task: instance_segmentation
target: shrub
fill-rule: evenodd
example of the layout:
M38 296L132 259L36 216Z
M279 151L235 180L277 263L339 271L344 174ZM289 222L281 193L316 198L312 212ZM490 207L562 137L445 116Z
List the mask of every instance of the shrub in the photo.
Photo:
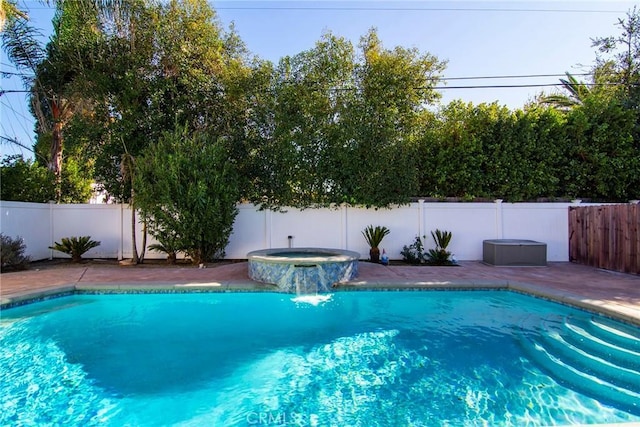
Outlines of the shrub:
M172 132L167 132L156 142L148 147L136 162L135 186L136 192L134 204L148 221L150 233L168 250L180 249L188 254L194 264L204 263L223 257L238 210L236 204L239 199L239 179L235 165L229 155L229 149L223 138L218 138L213 134L200 131L190 131L185 127L181 127ZM160 240L169 230L174 241Z
M62 238L61 243L55 242L53 246L48 248L55 250L71 255L72 259L72 262L81 262L82 258L82 255L91 249L100 245L100 242L91 240L90 236L85 236L77 237L73 236L68 238Z
M425 264L437 266L456 265L456 262L453 260L451 252L446 250L452 238L452 233L448 231L442 231L438 229L430 233L436 245L435 249L430 249L425 252L422 239L426 238L426 236L416 236L414 242L410 245L404 245L401 254L405 262L416 265L421 264Z
M446 250L452 238L452 233L448 231L442 231L437 229L431 232L432 237L436 245L436 249L429 249L426 255L426 263L430 265L436 265L441 266L457 264L453 261L451 252Z
M4 158L0 164L0 180L2 184L0 187L0 199L5 200L46 203L51 200L55 200L55 180L53 174L45 167L39 165L31 160L24 160L21 155L15 155Z
M370 255L371 261L376 263L379 262L379 258L380 254L379 246L384 237L390 233L389 229L383 226L378 226L368 225L362 233L367 243L370 247Z
M0 271L17 270L27 269L30 258L24 254L26 247L22 238L18 236L14 239L1 233L0 234Z
M401 254L405 262L416 265L424 263L425 261L424 247L423 246L422 240L419 236L415 236L415 241L410 245L404 245Z
M379 226L373 227L373 225L368 225L362 233L366 241L371 248L377 248L380 244L384 237L390 233L390 230L383 226Z
M153 251L167 254L167 264L175 264L177 259L177 254L182 248L179 243L179 239L175 233L170 233L163 230L158 230L154 236L159 243L149 245L148 248Z

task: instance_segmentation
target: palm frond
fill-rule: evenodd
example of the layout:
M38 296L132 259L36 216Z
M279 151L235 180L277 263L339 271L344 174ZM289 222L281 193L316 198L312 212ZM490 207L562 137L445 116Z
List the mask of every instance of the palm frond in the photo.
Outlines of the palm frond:
M373 225L368 225L362 233L366 241L371 248L377 248L380 244L384 237L390 233L389 229L383 226L378 226L374 227Z
M553 95L548 95L541 98L540 101L541 103L564 109L565 108L570 108L579 105L575 100L566 95L560 94L551 94Z
M567 79L560 79L563 89L567 91L569 95L561 94L555 94L544 96L539 99L541 103L553 106L560 109L569 109L582 104L587 96L591 95L591 90L589 86L579 81L570 73L566 72Z
M45 50L41 42L39 41L42 37L42 33L30 24L28 20L17 17L7 18L6 26L2 34L2 47L5 52L7 57L22 74L21 77L26 88L31 89L36 71L38 67L44 59L46 54Z
M27 13L20 9L17 5L15 1L11 0L0 0L0 32L2 32L7 21L14 19L28 19Z
M79 237L74 236L66 238L62 238L60 242L55 242L53 246L48 248L71 255L74 262L80 262L82 255L91 249L100 245L100 242L92 240L90 236L81 236Z
M436 244L436 249L446 249L448 246L452 238L452 233L449 231L443 231L436 229L435 231L431 231L432 238Z

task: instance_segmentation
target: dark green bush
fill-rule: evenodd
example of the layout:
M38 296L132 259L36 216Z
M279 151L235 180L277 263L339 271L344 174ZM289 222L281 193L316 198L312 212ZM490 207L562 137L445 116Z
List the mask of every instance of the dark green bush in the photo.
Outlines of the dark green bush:
M41 166L31 160L25 160L21 155L7 156L0 164L0 199L8 201L17 201L46 203L51 200L55 200L55 179L53 173L43 166Z
M158 240L167 252L181 250L187 252L194 265L222 258L230 237L234 221L238 212L236 204L239 199L239 179L235 165L229 157L229 149L224 140L211 134L197 131L191 132L185 127L172 132L167 132L138 159L135 180L136 192L135 205L147 220L150 233Z
M415 241L410 245L404 245L401 254L405 262L416 265L421 264L425 262L424 246L423 245L422 240L419 236L415 236Z
M0 233L0 261L1 271L20 270L28 268L30 258L24 254L26 247L22 238L18 236L15 239Z
M166 253L167 255L167 264L175 264L177 259L177 252L178 252L184 249L181 245L178 237L175 232L168 230L160 229L154 231L154 236L158 243L149 245L149 250L157 252Z

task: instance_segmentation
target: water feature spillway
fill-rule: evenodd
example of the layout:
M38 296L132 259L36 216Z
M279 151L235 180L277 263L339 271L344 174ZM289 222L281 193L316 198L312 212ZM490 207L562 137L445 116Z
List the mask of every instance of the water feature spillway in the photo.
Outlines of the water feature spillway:
M311 248L278 248L253 251L248 254L249 275L251 279L258 281L277 285L282 291L300 294L310 294L318 292L329 292L333 285L351 280L358 275L358 261L360 254L356 252L337 249Z

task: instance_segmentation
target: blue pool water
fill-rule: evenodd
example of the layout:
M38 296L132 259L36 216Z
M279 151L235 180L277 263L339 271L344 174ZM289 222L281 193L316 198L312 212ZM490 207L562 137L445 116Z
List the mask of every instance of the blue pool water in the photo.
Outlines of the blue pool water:
M640 421L640 333L634 328L565 306L506 291L440 292L340 292L318 305L292 302L291 295L269 293L90 295L70 296L2 311L0 334L0 425L136 425L223 426L280 425L325 426L538 425Z

